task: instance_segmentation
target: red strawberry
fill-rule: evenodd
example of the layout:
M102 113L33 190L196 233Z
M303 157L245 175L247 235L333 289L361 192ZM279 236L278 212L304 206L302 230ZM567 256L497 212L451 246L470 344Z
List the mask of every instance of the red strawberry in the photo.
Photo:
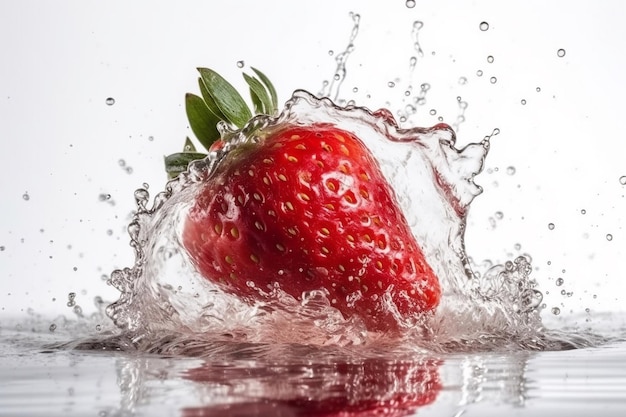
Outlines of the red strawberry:
M307 126L290 125L265 134L258 142L241 144L225 155L212 175L201 188L188 214L182 236L182 243L200 274L226 291L252 301L265 298L275 284L298 300L304 291L325 290L331 304L347 318L354 316L361 318L370 330L396 329L398 323L389 307L389 298L402 319L435 308L441 295L438 280L425 260L390 187L369 149L353 134L327 123ZM188 102L188 113L196 134L201 133L203 119L195 117L210 110L215 118L224 118L233 125L241 125L246 118L238 115L248 108L235 110L243 101L228 83L212 71L202 70L201 86L206 108L199 96ZM259 89L260 81L253 82L247 77L256 104L264 92ZM266 92L264 103L256 109L260 112L275 107ZM272 94L273 89L265 77L255 70Z

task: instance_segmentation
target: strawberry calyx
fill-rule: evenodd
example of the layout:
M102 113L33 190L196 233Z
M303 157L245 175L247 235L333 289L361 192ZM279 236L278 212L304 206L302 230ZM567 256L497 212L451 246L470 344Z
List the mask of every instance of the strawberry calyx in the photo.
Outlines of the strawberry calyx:
M226 128L235 129L240 129L255 115L275 115L278 111L278 102L276 90L268 77L256 68L251 67L254 75L243 73L243 77L248 86L252 105L252 110L234 86L213 70L208 68L198 68L200 76L198 80L200 95L187 93L185 97L185 106L190 128L204 149L211 152L222 148L224 144L222 140L222 133ZM169 155L164 158L166 172L170 178L174 178L187 169L189 162L206 157L206 153L198 151L188 136L184 143L183 151Z

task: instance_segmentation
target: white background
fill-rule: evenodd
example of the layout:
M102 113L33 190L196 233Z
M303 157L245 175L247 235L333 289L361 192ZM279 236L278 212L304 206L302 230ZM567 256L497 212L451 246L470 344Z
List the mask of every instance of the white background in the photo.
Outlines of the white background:
M85 311L93 310L92 301L96 294L113 301L118 294L102 280L115 268L132 265L133 257L125 228L134 205L133 191L146 182L154 194L165 185L162 156L179 150L189 132L183 106L184 92L196 92L196 66L212 67L243 88L236 61L260 68L274 80L282 102L298 87L315 92L335 73L334 57L345 48L352 28L351 11L361 14L361 23L341 96L371 107L402 108L405 86L431 83L426 105L418 109L417 124L434 125L439 116L452 125L459 114L457 95L469 104L458 133L459 145L479 140L498 128L484 171L476 180L486 190L472 205L466 237L468 254L479 264L484 259L501 262L525 252L533 257L534 274L546 296L547 309L558 305L563 313L622 309L626 248L624 221L626 187L618 180L626 174L624 130L626 3L619 1L417 1L415 8L406 8L404 0L299 2L295 1L61 1L0 1L0 208L0 319L28 313L47 315L72 314L66 305L70 291ZM425 23L418 36L424 53L411 75L408 58L416 54L411 29L415 20ZM481 21L490 23L487 32L478 29ZM566 281L561 288L554 284L560 276ZM104 103L109 96L115 99L114 106ZM561 47L567 52L563 58L556 55ZM515 167L515 175L507 174L507 167ZM561 296L562 288L573 295Z

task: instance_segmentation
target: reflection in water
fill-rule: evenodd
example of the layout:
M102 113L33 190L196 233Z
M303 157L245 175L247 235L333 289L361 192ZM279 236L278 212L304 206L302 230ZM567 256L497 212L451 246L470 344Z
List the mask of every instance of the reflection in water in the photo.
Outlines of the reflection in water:
M276 364L272 365L246 364L220 364L206 362L201 366L188 371L182 376L199 384L204 398L212 398L212 402L201 407L184 408L183 416L217 416L225 413L250 415L250 411L268 412L268 408L283 415L329 416L334 415L363 415L370 414L396 416L408 415L421 406L433 403L442 387L438 372L439 361L431 358L420 358L412 362L371 359L350 363L346 362L317 364Z
M303 356L300 361L281 361L277 359L268 362L252 359L223 357L217 360L178 357L173 358L120 355L116 363L121 400L119 410L114 415L126 415L140 408L151 409L165 398L184 416L221 416L225 415L246 416L355 416L377 415L392 416L429 415L443 407L461 413L470 406L485 403L523 407L528 396L528 382L525 375L528 359L537 353L519 352L511 354L478 354L437 357L426 355L403 356L394 359L343 357L335 357L318 351L318 357Z

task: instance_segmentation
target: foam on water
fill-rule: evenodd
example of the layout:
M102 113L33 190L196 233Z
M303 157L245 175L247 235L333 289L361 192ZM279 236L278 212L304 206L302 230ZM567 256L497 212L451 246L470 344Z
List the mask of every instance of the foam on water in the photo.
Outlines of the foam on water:
M592 342L584 337L571 338L563 334L550 336L542 327L539 311L542 297L532 276L530 261L522 257L477 273L468 260L464 245L466 218L471 202L482 190L473 180L481 170L489 148L489 138L457 150L455 133L448 125L440 124L430 128L400 129L390 113L384 110L374 112L362 107L339 107L326 98L320 99L304 91L296 91L278 117L257 116L241 131L231 131L221 125L226 147L193 164L151 201L146 189L136 190L137 211L128 229L136 258L134 266L112 272L110 283L121 292L120 299L107 308L107 314L123 333L124 344L143 350L175 353L202 352L217 342L236 343L306 344L321 346L384 348L439 351L508 349L512 347L527 349L553 349L582 346ZM263 134L286 124L307 124L331 123L358 136L372 151L379 161L384 174L394 189L409 224L427 259L439 278L444 292L440 306L432 315L421 316L400 334L392 336L368 333L358 319L346 320L332 307L322 291L313 291L296 300L275 287L267 301L251 305L225 293L197 273L185 254L180 242L180 233L187 212L203 181L208 180L223 157L242 143L260 141Z

